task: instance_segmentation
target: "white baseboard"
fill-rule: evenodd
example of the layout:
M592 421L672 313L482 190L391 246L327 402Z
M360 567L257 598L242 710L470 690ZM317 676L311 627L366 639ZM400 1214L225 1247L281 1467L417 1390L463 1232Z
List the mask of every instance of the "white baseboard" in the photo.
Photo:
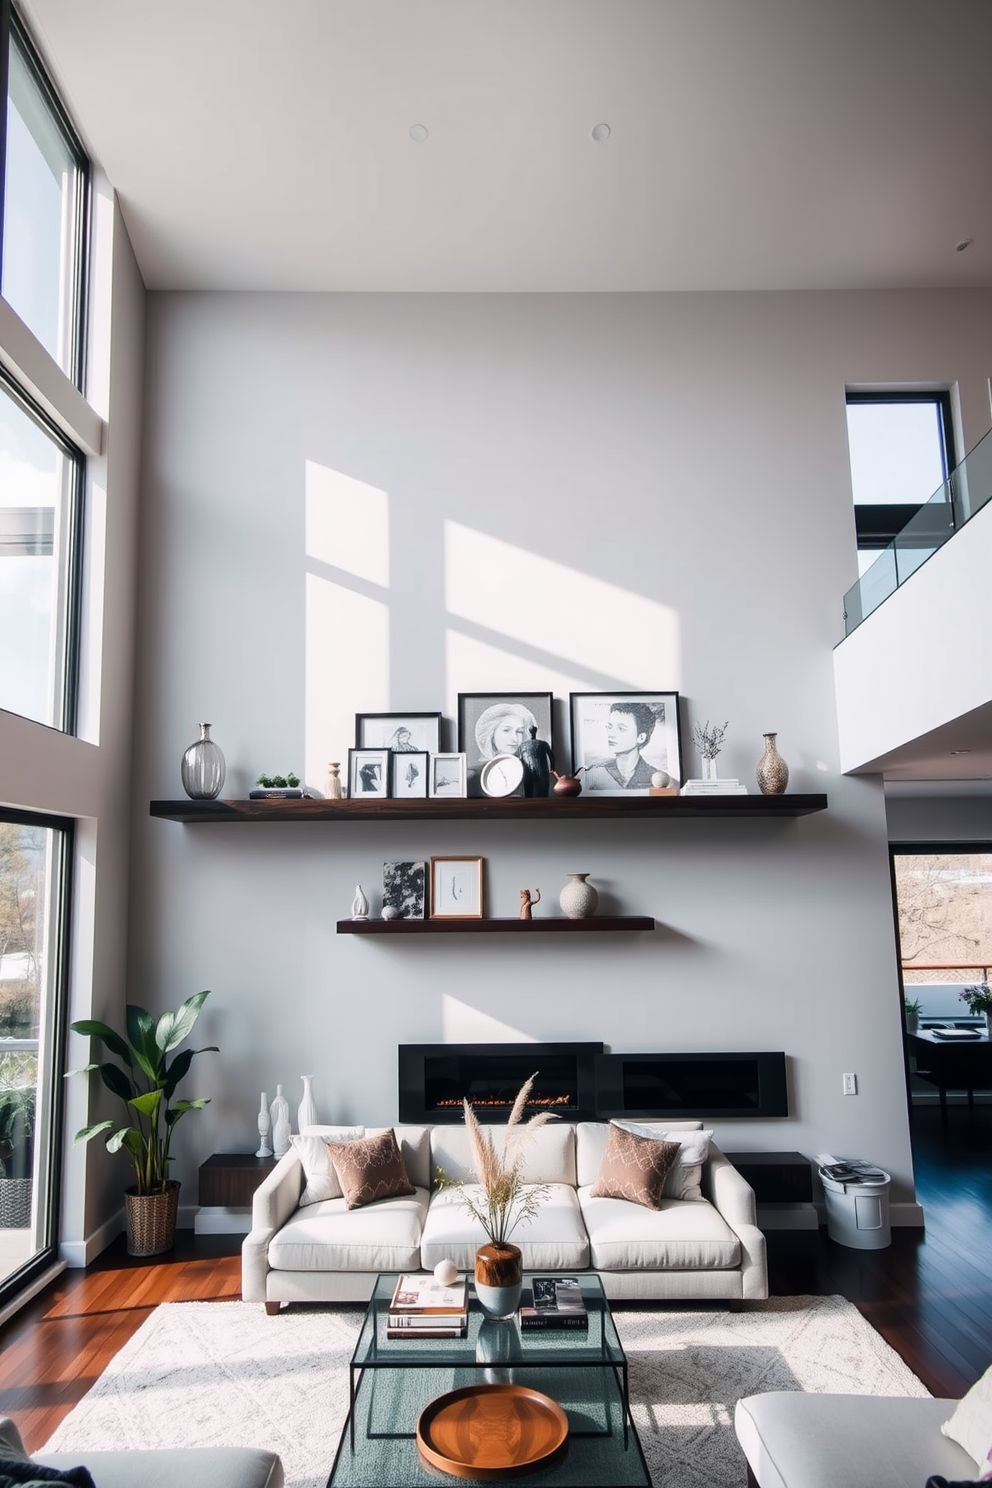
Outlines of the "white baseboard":
M124 1210L121 1208L97 1230L83 1240L61 1242L59 1249L60 1257L68 1268L82 1268L88 1265L126 1229Z

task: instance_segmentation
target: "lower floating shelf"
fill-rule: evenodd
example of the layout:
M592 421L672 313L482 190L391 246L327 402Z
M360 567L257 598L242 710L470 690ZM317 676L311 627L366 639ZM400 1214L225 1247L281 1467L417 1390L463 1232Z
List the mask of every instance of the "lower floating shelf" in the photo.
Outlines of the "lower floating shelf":
M550 917L525 921L518 918L449 919L353 920L349 919L337 921L337 933L360 935L412 935L464 933L516 933L525 935L547 933L634 932L653 931L656 927L654 918L647 916L614 916L604 915L581 919Z

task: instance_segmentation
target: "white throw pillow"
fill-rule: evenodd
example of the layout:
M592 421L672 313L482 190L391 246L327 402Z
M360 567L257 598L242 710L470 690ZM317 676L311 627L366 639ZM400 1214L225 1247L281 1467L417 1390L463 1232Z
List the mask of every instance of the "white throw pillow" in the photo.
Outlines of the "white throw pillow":
M941 1427L942 1433L959 1444L978 1463L980 1480L992 1479L992 1367L990 1367L960 1401L952 1415Z
M306 1175L306 1185L298 1202L300 1207L343 1196L343 1192L327 1146L328 1141L345 1142L363 1139L365 1135L365 1126L358 1126L338 1128L321 1126L320 1128L308 1128L304 1134L292 1136L291 1141L298 1153Z
M714 1134L713 1129L687 1132L683 1130L666 1131L657 1125L648 1125L622 1120L616 1120L610 1123L640 1136L668 1142L677 1142L680 1148L679 1157L666 1178L663 1193L664 1197L691 1200L702 1199L701 1185L702 1165L708 1155L710 1141Z

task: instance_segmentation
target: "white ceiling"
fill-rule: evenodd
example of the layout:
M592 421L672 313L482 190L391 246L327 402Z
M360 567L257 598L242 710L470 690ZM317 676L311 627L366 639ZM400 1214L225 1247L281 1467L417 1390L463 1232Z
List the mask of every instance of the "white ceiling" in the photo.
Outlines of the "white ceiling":
M520 0L21 0L22 8L89 148L117 189L148 288L495 291L895 288L992 285L992 116L988 87L992 8L987 0ZM599 121L612 129L605 144L589 134ZM424 144L409 138L415 122L430 131Z

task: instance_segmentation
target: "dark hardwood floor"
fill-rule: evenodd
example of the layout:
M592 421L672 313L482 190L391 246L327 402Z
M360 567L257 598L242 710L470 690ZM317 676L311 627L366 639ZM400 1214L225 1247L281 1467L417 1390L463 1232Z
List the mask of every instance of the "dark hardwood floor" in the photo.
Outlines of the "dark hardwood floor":
M891 1247L877 1251L852 1250L832 1243L825 1233L773 1231L768 1236L771 1292L778 1295L839 1293L853 1301L935 1395L955 1397L967 1389L992 1361L992 1106L984 1105L970 1115L965 1106L951 1106L945 1130L936 1109L919 1108L914 1115L914 1149L918 1192L927 1214L927 1231L894 1230ZM199 1237L181 1231L175 1252L150 1262L127 1257L122 1237L87 1270L66 1272L0 1329L0 1412L16 1418L30 1450L39 1448L155 1306L163 1302L238 1298L240 1291L240 1236Z

